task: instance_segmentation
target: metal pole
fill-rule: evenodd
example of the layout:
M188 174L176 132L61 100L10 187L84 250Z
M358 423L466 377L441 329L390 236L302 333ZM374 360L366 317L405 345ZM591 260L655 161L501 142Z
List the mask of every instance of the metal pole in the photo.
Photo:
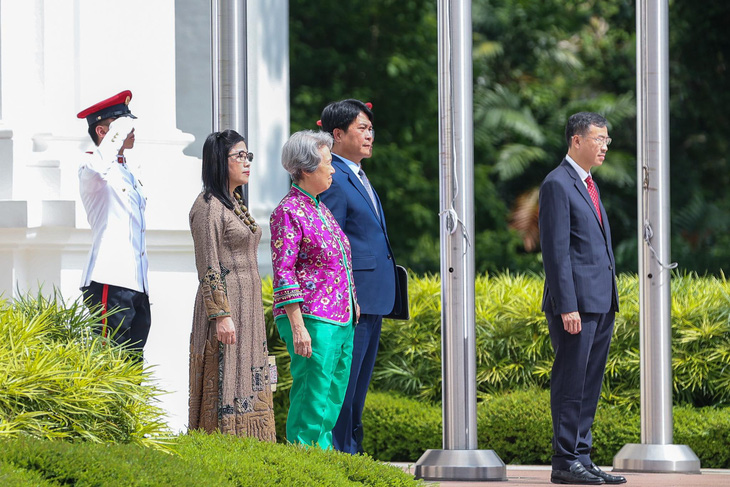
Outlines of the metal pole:
M671 269L677 265L668 265L670 258L669 147L668 30L668 0L639 0L637 4L637 172L639 253L640 333L641 367L641 444L629 444L624 446L614 459L614 470L631 471L700 473L700 461L687 445L672 445L673 437L671 348Z
M247 107L246 103L248 90L246 65L247 55L246 0L211 0L211 43L213 110L213 132L233 128L247 139ZM248 187L244 186L244 199L248 198Z
M506 467L493 450L477 450L474 266L473 167L472 30L470 1L451 2L447 0L438 0L439 109L440 161L442 317L443 437L443 450L427 450L416 463L415 477L432 480L506 480Z
M473 135L471 82L472 78L471 55L465 61L461 55L463 51L471 53L471 41L455 35L454 57L449 68L453 71L454 83L447 84L450 89L440 105L446 115L443 130L440 126L441 152L440 174L444 177L440 192L441 204L441 247L442 306L443 422L443 448L450 450L476 449L477 445L476 420L475 305L473 236L474 232L473 203ZM459 32L464 32L463 22L469 21L467 32L471 32L470 15L466 20L462 16L454 21Z

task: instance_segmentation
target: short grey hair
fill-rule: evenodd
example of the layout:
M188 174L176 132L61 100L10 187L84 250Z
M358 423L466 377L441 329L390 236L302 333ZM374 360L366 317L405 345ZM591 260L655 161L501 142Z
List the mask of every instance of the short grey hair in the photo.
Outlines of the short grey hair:
M331 151L333 144L333 137L328 133L320 131L305 130L293 133L284 145L282 151L282 165L289 174L295 183L300 181L303 173L311 173L317 170L321 160L320 150L323 146L327 146Z

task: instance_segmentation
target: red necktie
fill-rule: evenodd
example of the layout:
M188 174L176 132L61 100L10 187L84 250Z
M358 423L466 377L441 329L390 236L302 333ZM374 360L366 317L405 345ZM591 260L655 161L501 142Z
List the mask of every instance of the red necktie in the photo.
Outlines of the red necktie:
M598 215L599 221L602 226L602 216L600 208L599 200L599 196L595 185L590 174L585 180L587 187L588 192Z

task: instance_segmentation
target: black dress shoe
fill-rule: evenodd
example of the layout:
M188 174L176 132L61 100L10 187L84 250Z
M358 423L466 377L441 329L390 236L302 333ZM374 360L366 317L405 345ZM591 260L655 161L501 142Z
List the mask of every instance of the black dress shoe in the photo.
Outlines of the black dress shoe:
M602 478L606 484L619 484L626 483L626 479L624 476L616 475L612 475L607 473L603 471L597 466L591 462L591 465L584 467L587 471L595 476Z
M605 483L603 478L597 476L590 473L578 460L570 466L568 470L552 470L551 477L551 482L558 484L591 485L601 485Z

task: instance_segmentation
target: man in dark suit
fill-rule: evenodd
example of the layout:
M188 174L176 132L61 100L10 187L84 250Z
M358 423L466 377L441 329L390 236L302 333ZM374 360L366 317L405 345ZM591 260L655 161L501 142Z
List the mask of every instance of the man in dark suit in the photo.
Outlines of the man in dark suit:
M354 278L361 314L355 330L353 358L349 382L343 406L333 432L333 445L335 449L353 454L362 452L363 431L361 422L364 403L371 378L378 348L383 315L389 314L393 310L396 296L396 275L395 262L387 234L385 219L380 201L362 168L362 160L371 157L374 137L371 106L358 100L350 99L329 104L323 111L321 119L322 128L333 136L332 163L335 169L331 187L321 195L321 199L331 211L350 241Z
M619 300L615 278L615 265L609 223L596 186L590 174L591 169L602 165L611 141L608 132L606 119L596 113L581 112L570 116L565 133L569 152L559 166L549 173L541 186L539 202L539 225L544 267L546 277L542 307L546 315L555 356L551 377L551 407L553 427L553 450L551 479L553 483L594 485L608 483L624 483L627 479L601 471L591 460L592 437L591 430L599 397Z

